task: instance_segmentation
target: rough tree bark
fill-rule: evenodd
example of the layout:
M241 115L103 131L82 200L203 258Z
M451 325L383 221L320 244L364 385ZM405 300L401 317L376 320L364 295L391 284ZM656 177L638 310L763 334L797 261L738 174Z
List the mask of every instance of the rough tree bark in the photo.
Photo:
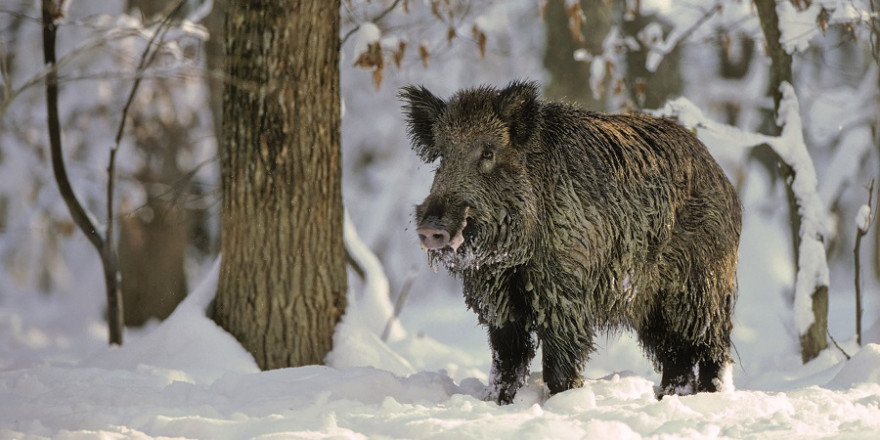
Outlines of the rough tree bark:
M783 47L780 40L779 18L776 9L776 0L754 0L766 43L768 54L771 59L769 88L774 100L774 109L778 111L782 95L780 86L784 81L793 84L792 75L792 57ZM828 346L826 337L827 331L828 296L828 286L818 284L811 296L814 322L804 334L799 335L802 359L804 363L813 359ZM800 220L799 207L791 187L794 180L795 171L780 159L781 169L786 185L791 221L795 261L799 261Z
M226 18L226 83L223 107L223 141L220 153L222 204L221 235L222 264L213 318L248 349L262 369L321 363L331 348L333 331L345 307L346 274L342 227L339 68L339 0L257 0L229 3Z

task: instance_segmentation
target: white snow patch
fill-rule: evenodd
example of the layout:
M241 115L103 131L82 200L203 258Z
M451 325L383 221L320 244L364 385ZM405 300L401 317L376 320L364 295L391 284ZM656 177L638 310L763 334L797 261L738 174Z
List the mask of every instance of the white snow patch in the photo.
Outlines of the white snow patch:
M792 2L786 1L780 1L775 3L779 21L780 42L785 50L790 54L806 50L809 46L809 42L815 35L819 34L820 29L817 25L817 17L821 10L822 6L821 2L812 2L810 6L801 11L796 8Z
M867 205L862 205L859 209L855 218L855 223L857 227L861 232L866 233L870 225L872 213L871 212L871 208Z
M880 345L876 344L867 344L854 354L852 358L846 362L837 374L827 385L830 389L847 389L863 383L880 384L880 349ZM878 396L878 403L880 403L880 396Z
M369 331L377 335L382 335L386 327L390 324L389 340L401 339L406 334L398 322L393 319L393 307L390 297L390 286L382 264L376 256L360 238L347 210L344 214L344 240L346 248L349 254L363 270L365 279L363 291L358 295L350 288L348 298L349 303L347 314L357 313L359 318Z
M353 51L353 55L352 59L356 60L363 54L367 52L369 45L380 41L382 34L378 26L371 22L363 22L358 30L354 35Z
M389 340L400 340L407 334L393 316L393 309L389 295L389 284L380 261L361 240L346 210L344 216L344 241L349 254L364 271L365 285L362 294L357 295L351 287L347 296L348 304L345 315L337 326L334 335L334 348L325 361L336 368L363 367L367 366L381 369L405 376L417 372L407 360L391 350L380 338L386 327L390 325Z

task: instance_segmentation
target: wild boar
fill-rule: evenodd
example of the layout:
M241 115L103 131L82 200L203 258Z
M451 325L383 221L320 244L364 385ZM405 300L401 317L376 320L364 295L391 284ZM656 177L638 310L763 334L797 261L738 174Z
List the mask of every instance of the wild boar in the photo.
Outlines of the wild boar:
M552 394L583 385L581 369L594 349L596 332L634 329L645 352L662 374L657 396L719 390L722 372L730 362L731 315L736 295L736 265L741 226L741 206L733 186L697 136L672 120L643 114L605 114L587 111L568 104L542 101L535 83L516 81L501 89L485 86L461 90L445 101L420 86L405 86L400 93L413 150L426 163L438 162L429 196L415 208L416 231L433 264L441 263L463 281L464 299L487 328L493 356L490 384L491 399L509 404L529 376L529 364L541 344L543 379Z

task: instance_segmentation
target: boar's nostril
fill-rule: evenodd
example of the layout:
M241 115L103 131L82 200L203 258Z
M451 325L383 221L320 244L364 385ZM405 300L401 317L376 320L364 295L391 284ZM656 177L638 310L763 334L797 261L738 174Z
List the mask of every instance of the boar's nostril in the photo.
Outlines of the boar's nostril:
M441 249L449 245L450 237L449 232L444 229L428 226L418 227L416 231L420 239L422 247L429 249Z

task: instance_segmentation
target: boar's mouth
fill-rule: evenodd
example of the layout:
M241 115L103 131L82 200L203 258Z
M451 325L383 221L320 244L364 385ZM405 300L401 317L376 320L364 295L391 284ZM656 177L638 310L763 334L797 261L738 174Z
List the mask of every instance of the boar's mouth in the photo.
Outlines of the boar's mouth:
M464 231L468 224L468 220L465 216L461 228L459 228L457 233L451 238L447 247L450 248L453 252L457 252L460 246L465 242Z

